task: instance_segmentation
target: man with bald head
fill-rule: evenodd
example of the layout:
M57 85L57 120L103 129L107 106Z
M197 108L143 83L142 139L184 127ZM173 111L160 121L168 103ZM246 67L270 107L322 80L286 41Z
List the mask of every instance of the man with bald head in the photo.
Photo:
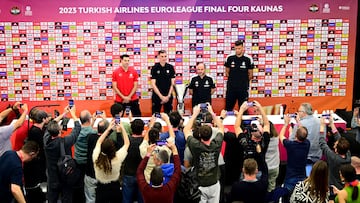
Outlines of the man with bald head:
M212 78L211 77L206 75L206 67L204 63L203 62L199 62L198 64L197 62L196 70L198 75L192 78L189 87L189 94L192 95L192 107L196 106L197 104L210 102L209 103L211 104L211 96L215 91L215 85Z
M80 133L75 144L75 155L74 157L80 170L82 171L82 176L81 181L78 186L80 187L78 188L83 188L84 182L84 178L86 166L88 159L87 152L88 154L88 136L91 134L96 134L97 132L93 129L92 125L93 125L91 113L87 110L84 110L80 112L81 129ZM75 198L81 202L85 199L84 190L82 189L78 191L74 192L74 198Z
M296 133L299 126L303 126L307 128L308 133L307 138L310 142L310 147L309 152L307 158L307 163L308 165L312 165L322 157L322 151L320 147L319 140L320 136L320 120L317 118L313 116L313 112L312 105L309 103L302 103L299 107L297 113L297 125L295 125L293 130L289 137L290 140L294 140L295 136L295 131ZM323 133L326 134L326 132Z

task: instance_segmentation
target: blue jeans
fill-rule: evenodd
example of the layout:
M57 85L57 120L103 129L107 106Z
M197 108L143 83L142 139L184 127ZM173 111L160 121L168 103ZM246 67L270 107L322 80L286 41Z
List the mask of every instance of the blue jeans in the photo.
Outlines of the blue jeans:
M85 195L86 203L95 203L96 195L96 190L95 192L97 185L97 180L89 176L85 175L84 180L84 191Z
M296 187L294 186L298 183L296 182L303 181L306 177L301 178L297 177L298 178L293 178L285 179L284 183L284 187L288 189L291 194L294 189Z
M128 176L124 175L123 178L123 185L122 189L123 197L123 203L132 203L134 202L133 198L135 194L137 197L137 202L139 203L143 203L142 195L141 194L138 188L138 186L137 181L135 176Z

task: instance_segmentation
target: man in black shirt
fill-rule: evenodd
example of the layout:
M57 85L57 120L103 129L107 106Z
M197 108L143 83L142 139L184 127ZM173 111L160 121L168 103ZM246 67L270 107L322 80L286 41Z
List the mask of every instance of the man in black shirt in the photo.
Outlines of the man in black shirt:
M87 145L88 152L87 156L88 160L86 164L85 174L84 181L84 190L86 201L87 202L95 202L96 197L96 193L97 181L95 177L94 164L94 160L92 158L93 151L96 145L98 139L101 135L101 134L105 132L109 125L109 123L106 119L102 119L98 124L97 129L97 133L89 134L87 138L88 142L88 147Z
M228 78L227 84L226 99L226 111L232 111L235 105L237 100L239 108L241 104L248 99L249 93L248 95L249 83L252 78L253 74L253 70L254 66L252 58L246 54L244 54L244 49L242 41L235 41L235 55L228 56L224 65L226 68L226 75Z
M196 68L198 76L193 77L191 80L189 87L189 94L192 95L192 108L196 105L201 103L205 103L209 102L211 105L211 96L215 91L215 85L212 78L206 75L205 70L205 64L202 62L198 62Z
M123 163L123 169L122 173L123 173L122 179L123 183L123 188L122 192L123 198L122 203L131 203L135 201L135 196L138 203L142 203L144 202L138 186L136 178L136 172L139 165L142 159L140 153L139 147L143 140L144 122L140 119L136 119L131 122L132 135L129 137L130 141L130 145L128 149L128 154L126 158Z
M268 177L267 171L265 171L262 174L260 179L257 178L258 168L257 163L255 159L250 158L245 160L243 166L242 171L244 175L244 178L238 182L233 184L231 192L231 202L238 202L236 201L247 203L260 203L265 202L265 198L267 193Z
M158 53L159 62L154 65L151 70L151 84L153 89L152 98L152 113L160 112L162 105L164 105L164 112L169 113L172 109L172 101L173 99L172 94L173 88L175 81L175 73L173 65L167 63L167 56L166 51L160 50Z

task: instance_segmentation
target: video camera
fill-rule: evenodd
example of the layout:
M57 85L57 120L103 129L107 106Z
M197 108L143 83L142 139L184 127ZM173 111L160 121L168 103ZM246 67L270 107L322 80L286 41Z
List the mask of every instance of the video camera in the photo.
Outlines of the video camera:
M245 127L244 130L244 135L239 141L239 142L243 149L243 153L244 159L250 158L254 158L257 154L261 153L261 147L260 147L262 140L259 142L254 141L252 138L252 132L258 132L259 130L259 129L257 125L258 124L252 123L251 124Z

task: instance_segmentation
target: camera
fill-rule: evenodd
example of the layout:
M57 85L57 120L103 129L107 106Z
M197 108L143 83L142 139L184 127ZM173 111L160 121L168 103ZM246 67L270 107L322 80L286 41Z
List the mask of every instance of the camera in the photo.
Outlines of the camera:
M226 114L227 116L231 116L235 115L235 112L233 111L227 111Z
M242 137L239 142L243 149L243 156L244 160L248 158L254 158L257 152L256 151L256 147L257 143L251 139L251 133L249 132L245 134L247 135L243 137Z
M330 119L330 114L322 114L322 118L323 117L326 119Z
M252 132L258 132L259 130L259 129L257 125L258 124L252 123L247 126L246 126L244 131L244 135L239 141L239 142L243 149L243 158L245 159L249 158L253 158L262 151L260 147L260 149L256 149L259 148L262 144L263 146L263 140L262 140L259 142L254 141L252 138Z
M71 99L68 101L68 105L70 109L74 106L74 101L75 100Z
M130 106L126 106L125 111L125 115L129 115L131 110Z
M255 105L254 102L247 102L247 104L250 108L251 107Z
M200 108L201 110L206 109L207 111L207 108L208 104L206 103L200 103Z
M119 124L120 122L120 116L121 115L117 114L115 116L115 124Z
M155 115L154 116L157 118L161 118L161 114L157 112L153 114Z
M259 131L258 126L254 123L252 123L250 128L250 132L255 132Z
M162 146L167 144L167 141L165 140L157 140L156 143L157 146Z

